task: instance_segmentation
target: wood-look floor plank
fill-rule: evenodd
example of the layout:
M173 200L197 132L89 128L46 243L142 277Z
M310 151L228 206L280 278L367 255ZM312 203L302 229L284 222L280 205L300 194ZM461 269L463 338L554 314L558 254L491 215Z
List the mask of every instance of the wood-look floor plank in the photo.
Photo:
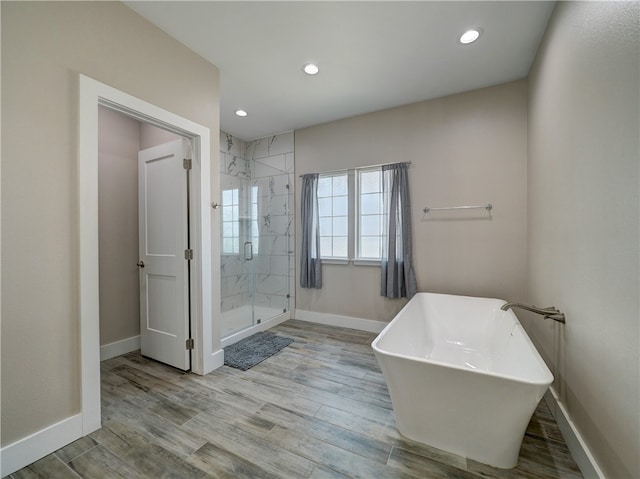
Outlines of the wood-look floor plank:
M465 479L578 479L582 477L546 404L540 403L527 429L517 467L510 470L498 469L406 439L397 431L387 387L370 345L376 334L292 320L270 329L274 333L294 339L292 345L246 372L224 366L205 376L188 374L140 356L139 351L101 362L101 380L103 428L11 475L13 479L69 478L73 479L175 477L183 479L215 478L314 479L377 478Z
M317 466L313 471L309 479L349 479L349 476L344 475L337 472L327 467L323 466Z
M204 472L210 477L218 479L277 479L281 477L263 469L246 459L213 444L207 443L188 458L187 461Z
M309 476L317 464L294 453L281 448L275 443L246 431L239 427L230 425L206 413L202 413L189 421L184 427L207 438L210 443L233 454L251 461L255 465L273 474L291 478L305 478Z
M558 470L573 474L580 474L579 469L571 457L569 452L552 452L547 448L537 447L532 444L533 440L526 437L521 448L520 453L521 458L536 462ZM540 443L541 441L537 440L536 442Z
M264 373L252 372L246 375L252 382L262 384L266 386L278 386L301 398L305 398L322 404L329 405L386 422L392 420L390 400L378 400L373 394L354 398L352 392L348 395L344 395L344 385L323 381L312 382L306 379L303 374L299 374L295 371L286 373L270 371L265 371Z
M28 467L26 467L2 479L6 479L8 478L12 479L39 479L40 477L38 474L33 471Z
M230 377L220 381L216 387L224 392L237 391L248 395L252 394L274 404L281 404L289 409L312 415L321 407L321 404L310 399L291 394L291 391L283 387L272 384L253 382L233 377Z
M366 458L385 464L391 449L390 444L330 424L317 418L295 413L275 405L267 404L256 413L261 417L265 417L281 426L298 430L316 438Z
M116 456L120 460L144 476L149 477L180 477L197 479L206 476L204 472L193 466L174 453L155 442L149 440L148 436L144 436L128 425L115 420L104 422L102 429L93 433L92 437Z
M204 386L199 383L186 385L183 390L171 397L171 400L188 408L199 409L203 412L220 403L240 409L248 413L254 413L260 409L265 403L264 399L230 389L222 390L223 388L217 389L211 385Z
M432 461L461 469L466 470L467 466L467 459L458 455L444 451L440 449L416 442L402 436L401 439L391 441L394 449L396 449L396 455L405 452L416 456L420 456L428 461ZM408 455L407 457L413 457Z
M386 478L410 478L415 476L390 468L378 462L372 461L293 429L288 429L277 425L270 433L268 437L270 441L286 449L324 466L355 479Z
M517 467L512 469L500 469L468 459L467 462L467 470L484 478L491 479L553 479L548 477L538 475L538 474L526 469L522 469Z
M55 452L55 456L59 459L64 463L68 463L68 462L85 453L98 445L96 441L91 438L90 436L86 436L77 440L65 447L60 449Z
M391 452L388 463L392 467L397 469L422 478L427 477L431 479L479 479L478 476L462 468L456 468L446 464L431 460L423 456L398 448L394 447Z
M145 478L144 474L127 464L117 456L102 445L99 445L81 456L75 458L68 464L71 469L81 477L86 478L140 479Z
M372 419L368 414L365 418L361 411L346 411L341 408L336 408L323 405L314 417L337 426L363 434L376 439L391 440L402 438L395 428L395 426L391 419L385 420L378 420Z
M148 409L153 413L158 415L179 426L183 424L193 417L203 411L199 408L193 408L179 404L179 403L173 400L165 400ZM171 398L174 399L175 395Z
M51 454L37 461L26 468L13 474L14 479L26 479L35 477L39 479L78 479L81 477L63 463L55 454Z

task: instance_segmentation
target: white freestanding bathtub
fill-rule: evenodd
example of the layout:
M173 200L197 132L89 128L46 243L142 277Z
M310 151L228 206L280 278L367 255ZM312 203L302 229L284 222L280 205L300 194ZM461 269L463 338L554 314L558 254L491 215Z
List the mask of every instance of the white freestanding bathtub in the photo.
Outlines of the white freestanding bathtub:
M371 344L389 389L398 430L410 439L499 468L516 467L520 448L528 423L538 403L554 378L513 312L500 310L503 300L418 292Z

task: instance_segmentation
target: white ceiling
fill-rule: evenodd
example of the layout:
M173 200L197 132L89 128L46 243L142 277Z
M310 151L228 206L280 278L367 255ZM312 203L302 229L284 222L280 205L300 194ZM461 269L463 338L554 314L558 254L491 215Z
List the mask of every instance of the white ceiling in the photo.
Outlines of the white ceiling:
M242 139L249 140L347 117L462 92L526 77L554 6L554 2L532 1L463 2L451 1L357 1L353 2L305 1L296 2L126 1L126 5L217 66L220 71L220 113L221 129ZM480 27L484 31L478 41L469 46L458 43L459 35L470 27ZM317 62L321 72L313 77L305 75L300 68L307 62ZM240 108L249 112L246 118L235 117L234 111Z

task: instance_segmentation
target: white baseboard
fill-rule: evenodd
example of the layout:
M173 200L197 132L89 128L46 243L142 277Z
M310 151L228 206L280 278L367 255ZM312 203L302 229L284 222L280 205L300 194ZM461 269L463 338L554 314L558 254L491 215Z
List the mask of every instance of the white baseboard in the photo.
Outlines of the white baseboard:
M82 414L77 414L61 421L4 447L0 451L0 477L4 477L44 457L74 441L82 437Z
M224 364L224 350L220 349L213 353L207 358L205 358L205 362L203 375L205 375L220 367Z
M388 324L387 322L353 317L330 314L296 309L294 319L322 324L347 328L376 333L381 332Z
M262 331L269 329L287 320L291 319L291 315L290 310L265 321L243 330L226 337L221 342L221 347L223 348L235 343L256 333Z
M115 357L140 349L140 337L139 335L104 345L100 347L100 360L103 361Z
M553 388L549 388L544 398L551 411L572 455L573 458L580 469L585 479L605 479L605 475L600 468L597 463L570 417L562 402L560 401L556 392Z

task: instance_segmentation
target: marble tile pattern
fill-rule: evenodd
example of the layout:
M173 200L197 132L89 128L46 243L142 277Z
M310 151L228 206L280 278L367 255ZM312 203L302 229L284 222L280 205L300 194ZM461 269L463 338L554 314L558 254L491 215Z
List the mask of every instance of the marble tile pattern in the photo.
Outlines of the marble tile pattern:
M295 339L291 345L249 370L242 371L224 366L204 377L185 373L142 357L136 351L101 363L102 428L11 475L11 479L76 478L222 478L305 479L309 478L517 479L578 479L582 477L545 402L540 403L527 429L516 468L509 470L496 469L404 438L397 431L386 385L370 345L376 334L293 320L289 320L269 331Z
M240 199L240 216L251 216L250 207L252 190L257 187L257 210L258 244L254 244L254 257L252 261L245 260L241 250L240 255L221 255L221 307L224 312L252 302L258 305L288 310L293 303L290 299L295 287L293 258L294 208L294 135L291 132L246 142L221 132L220 143L220 189L238 188ZM240 244L252 239L247 225L242 225Z

